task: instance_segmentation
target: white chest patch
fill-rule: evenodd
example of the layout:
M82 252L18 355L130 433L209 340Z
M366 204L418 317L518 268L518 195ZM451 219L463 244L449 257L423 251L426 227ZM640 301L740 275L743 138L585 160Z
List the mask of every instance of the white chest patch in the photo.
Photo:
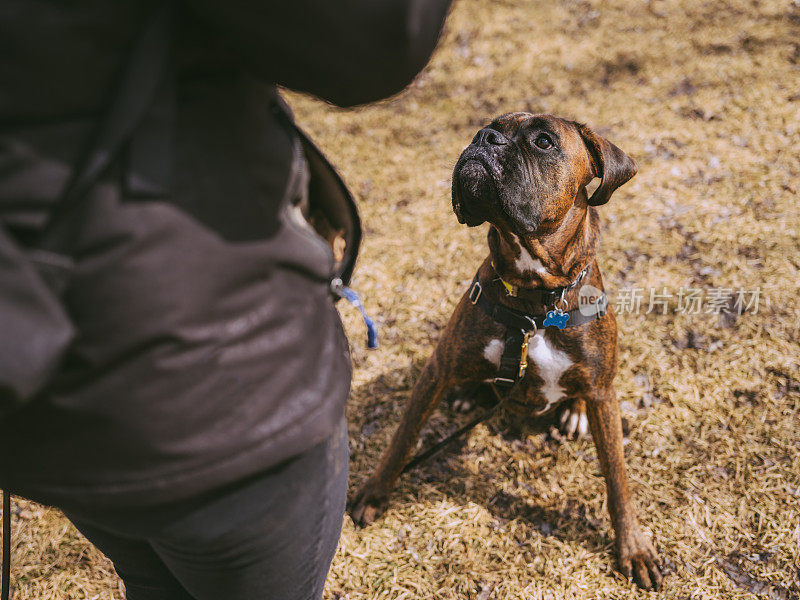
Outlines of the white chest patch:
M563 398L566 391L559 385L559 381L564 372L574 363L566 353L553 347L545 337L543 331L538 331L530 340L528 352L528 357L537 367L539 375L544 381L541 391L547 401L547 405L539 412L544 413Z
M518 237L516 235L512 234L514 240L517 245L521 255L515 260L515 266L519 273L523 273L533 271L539 274L545 274L547 271L539 259L534 258L525 248L520 242Z
M488 343L483 352L483 356L490 362L499 368L502 355L506 346L503 341L498 339L493 339Z

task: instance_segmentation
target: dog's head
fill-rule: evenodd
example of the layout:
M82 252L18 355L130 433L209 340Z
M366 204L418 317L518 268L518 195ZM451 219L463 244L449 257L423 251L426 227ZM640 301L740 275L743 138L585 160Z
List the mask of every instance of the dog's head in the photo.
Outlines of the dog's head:
M499 117L476 134L471 143L462 153L454 169L452 188L453 209L460 222L474 227L486 221L525 237L556 230L573 204L580 198L586 198L585 186L597 176L602 181L587 202L592 206L605 204L615 190L636 175L636 164L622 150L584 125L549 115L522 113L511 113Z

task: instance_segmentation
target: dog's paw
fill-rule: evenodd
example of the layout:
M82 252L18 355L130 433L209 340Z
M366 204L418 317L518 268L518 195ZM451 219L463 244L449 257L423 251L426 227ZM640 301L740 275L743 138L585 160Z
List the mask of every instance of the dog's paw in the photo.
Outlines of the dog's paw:
M558 429L561 436L569 440L575 440L583 438L587 436L589 431L589 427L585 404L583 400L574 400L564 405L558 419L559 425Z
M448 398L452 410L459 413L467 413L473 410L477 405L475 396L477 391L471 387L459 387L452 390Z
M617 543L619 570L630 581L635 581L640 588L656 591L660 590L663 579L663 563L657 552L650 541L638 527L633 528L625 538Z
M373 482L368 479L361 487L348 503L347 510L356 526L364 527L374 522L385 510L388 503L388 494L379 492Z
M475 408L472 398L465 396L458 396L453 399L451 406L453 410L460 413L467 413L471 411Z

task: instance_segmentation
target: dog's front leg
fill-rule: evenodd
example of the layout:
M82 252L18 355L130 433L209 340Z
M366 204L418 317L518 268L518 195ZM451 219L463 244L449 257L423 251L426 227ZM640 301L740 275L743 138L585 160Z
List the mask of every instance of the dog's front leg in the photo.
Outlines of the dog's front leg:
M598 458L607 486L609 511L616 538L616 547L620 571L629 579L633 578L639 586L645 589L659 590L662 579L659 557L651 542L642 532L635 513L635 509L628 483L623 451L623 438L620 411L613 386L600 391L595 399L588 402L588 414L590 429L597 450Z
M450 387L450 383L442 372L438 346L425 366L413 390L409 402L389 445L384 452L378 465L373 473L362 485L349 504L349 512L355 524L364 526L374 521L385 509L389 495L416 445L421 429Z

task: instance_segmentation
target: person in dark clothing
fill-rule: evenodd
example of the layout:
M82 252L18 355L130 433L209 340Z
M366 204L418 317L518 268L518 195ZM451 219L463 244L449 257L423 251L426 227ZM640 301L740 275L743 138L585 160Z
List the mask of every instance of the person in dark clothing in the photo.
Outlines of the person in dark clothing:
M320 598L341 529L347 478L348 444L345 424L343 419L333 435L323 442L280 466L237 483L187 501L161 506L154 510L116 510L73 513L67 510L66 515L85 536L114 562L115 568L125 583L128 599L159 599Z
M56 296L76 331L52 375L24 398L16 397L0 417L0 485L8 492L59 507L114 562L132 600L229 598L319 598L340 531L344 509L348 454L343 414L351 375L348 347L331 295L331 281L350 279L360 239L358 216L345 186L321 154L295 124L275 85L308 92L344 107L364 103L399 92L427 62L437 42L450 0L355 0L344 3L304 0L285 3L203 0L171 4L164 69L136 63L141 33L166 3L155 0L52 2L5 0L0 16L0 290L13 290L6 257L36 256L35 245L87 152L108 126L103 117L126 64L141 77L164 71L145 110L83 199L83 211L63 217L71 234L63 293ZM8 344L0 346L0 398L8 394L2 367L15 361Z

